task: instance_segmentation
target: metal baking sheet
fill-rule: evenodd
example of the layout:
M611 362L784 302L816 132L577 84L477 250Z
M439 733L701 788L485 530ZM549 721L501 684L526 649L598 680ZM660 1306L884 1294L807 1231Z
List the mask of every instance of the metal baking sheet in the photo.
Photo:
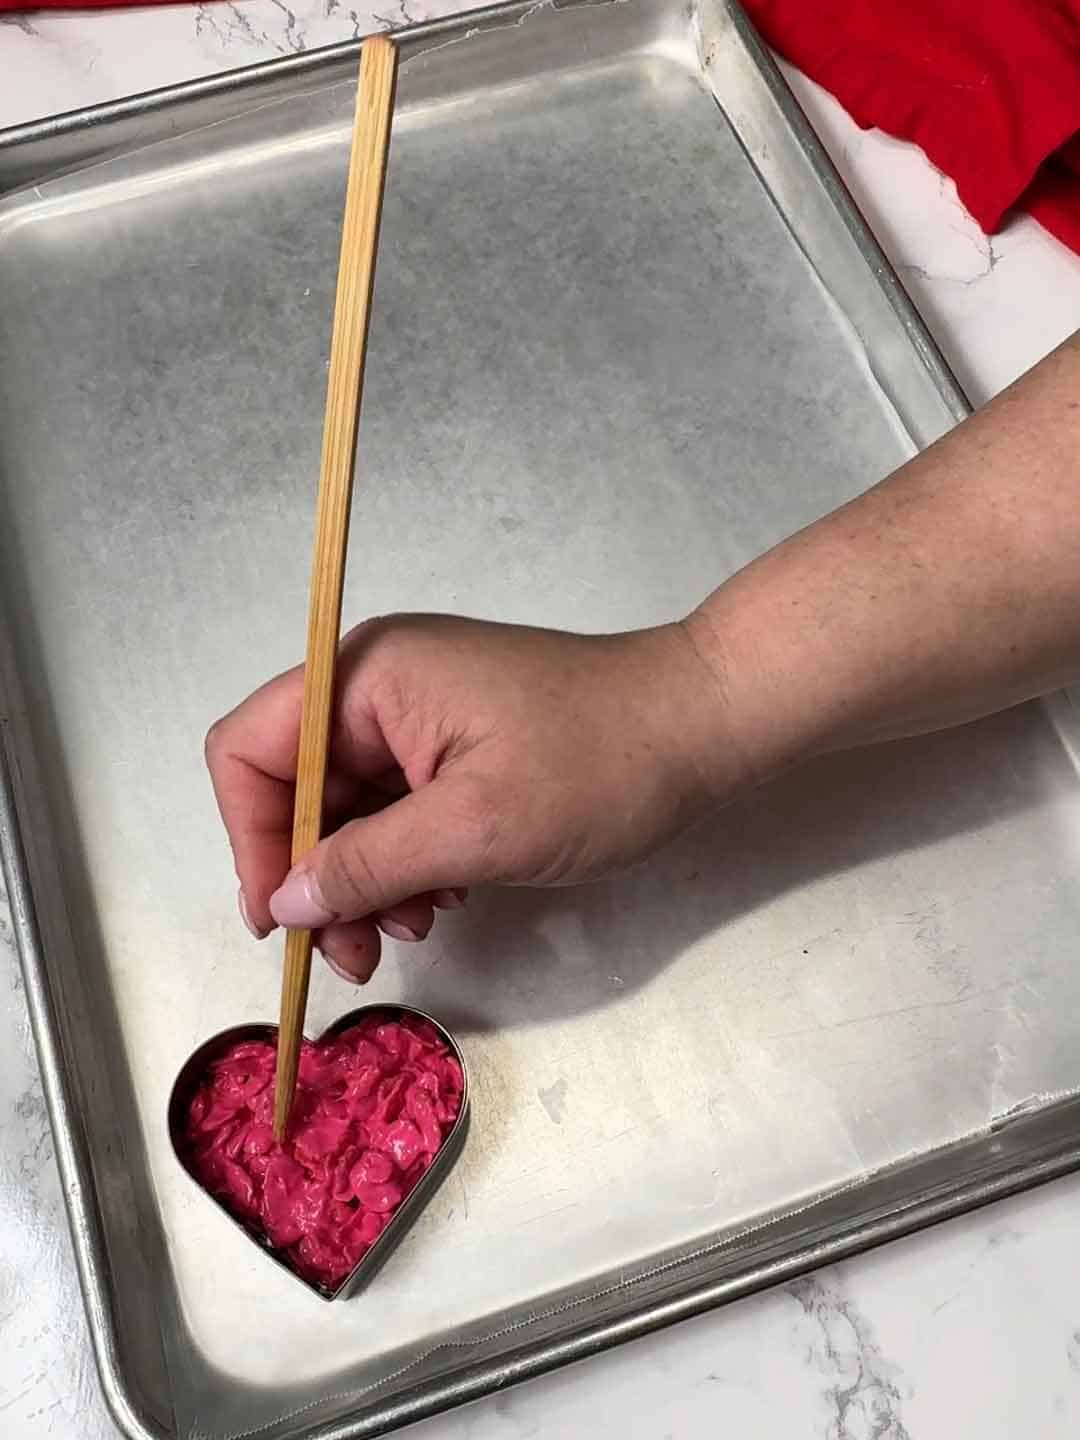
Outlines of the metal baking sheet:
M229 1439L365 1436L467 1399L1078 1164L1080 819L1072 706L1065 696L947 735L827 761L755 795L632 876L579 892L479 894L423 948L391 952L367 998L429 1010L461 1038L473 1072L473 1133L456 1171L379 1278L357 1299L328 1308L270 1265L181 1174L166 1137L166 1097L187 1053L220 1028L274 1015L279 955L246 941L200 751L205 727L254 685L300 656L337 242L357 48L346 46L0 135L0 535L4 631L2 848L94 1342L108 1400L128 1435ZM965 403L774 69L735 10L722 1L513 5L407 31L384 221L346 613L428 608L601 631L675 617L761 549L874 482L963 415ZM321 970L313 986L313 1031L356 1001Z

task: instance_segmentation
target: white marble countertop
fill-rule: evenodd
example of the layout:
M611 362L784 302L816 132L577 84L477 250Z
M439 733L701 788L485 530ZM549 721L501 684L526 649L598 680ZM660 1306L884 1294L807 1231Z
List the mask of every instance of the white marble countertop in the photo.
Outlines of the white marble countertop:
M1005 1440L1021 1435L1053 1440L1080 1433L1080 1181L1078 1176L869 1255L409 1431L418 1440L506 1440L541 1435L550 1440L594 1434L598 1423L630 1440L703 1439L723 1431L746 1440L949 1440L958 1435ZM1026 219L988 242L956 200L954 189L912 148L857 130L827 97L796 75L798 93L972 398L982 402L1080 326L1080 262ZM0 1432L16 1440L105 1440L115 1434L96 1388L6 910L0 901ZM0 17L0 127L56 112L461 8L451 0L386 0L385 12L351 8L348 0L246 0L136 11Z

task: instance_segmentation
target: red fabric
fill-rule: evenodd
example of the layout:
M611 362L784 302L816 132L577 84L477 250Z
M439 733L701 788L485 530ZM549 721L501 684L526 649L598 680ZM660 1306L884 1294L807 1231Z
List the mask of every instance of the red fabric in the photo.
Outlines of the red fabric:
M935 165L954 179L961 199L985 232L997 231L1008 210L1020 205L1074 250L1080 252L1080 54L1080 0L743 0L744 7L770 46L834 95L862 128L875 127L920 146Z

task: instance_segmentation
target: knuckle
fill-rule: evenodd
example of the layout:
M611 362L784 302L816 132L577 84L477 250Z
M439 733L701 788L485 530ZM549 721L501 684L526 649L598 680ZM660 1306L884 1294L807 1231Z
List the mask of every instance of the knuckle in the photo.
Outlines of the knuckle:
M204 757L209 770L214 771L223 759L227 749L227 731L224 719L219 719L212 724L206 734L203 746Z
M403 652L404 637L397 616L382 616L361 623L350 632L345 642L352 668L351 672L365 695L380 713L393 712L399 705L407 684L401 673L405 659Z
M395 614L388 614L369 618L350 628L342 643L342 649L357 663L368 669L382 660L388 650L393 648L394 642L401 629L401 617Z
M371 644L385 626L388 618L380 615L370 617L352 626L346 633L341 642L341 649L345 651L360 650Z

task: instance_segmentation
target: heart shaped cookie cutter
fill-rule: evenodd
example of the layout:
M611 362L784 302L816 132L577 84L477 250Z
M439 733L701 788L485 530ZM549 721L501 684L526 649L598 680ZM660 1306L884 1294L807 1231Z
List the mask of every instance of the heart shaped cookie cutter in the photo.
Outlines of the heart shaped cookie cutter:
M174 1083L168 1105L168 1131L175 1156L198 1190L258 1247L310 1291L328 1302L369 1283L410 1229L453 1167L463 1148L469 1124L470 1090L468 1069L461 1048L445 1027L422 1011L399 1005L372 1005L354 1009L335 1020L313 1043L319 1044L374 1016L387 1021L413 1020L432 1026L461 1067L463 1088L459 1113L426 1172L398 1207L384 1229L355 1266L335 1287L324 1286L300 1274L283 1252L271 1244L268 1237L230 1212L218 1198L205 1189L185 1159L184 1130L192 1100L210 1065L234 1045L250 1040L276 1042L278 1028L275 1024L255 1022L234 1026L206 1040L186 1059Z

